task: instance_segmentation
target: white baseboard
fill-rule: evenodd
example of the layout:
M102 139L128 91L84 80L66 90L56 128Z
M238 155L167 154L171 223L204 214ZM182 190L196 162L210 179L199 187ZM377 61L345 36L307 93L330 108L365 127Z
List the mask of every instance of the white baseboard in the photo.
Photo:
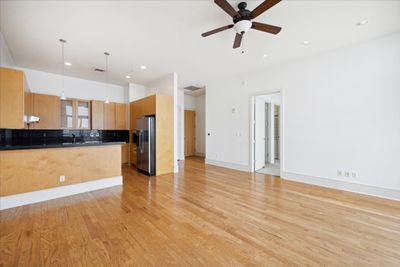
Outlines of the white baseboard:
M41 190L13 195L8 196L0 197L0 210L31 204L44 201L68 196L77 194L96 190L119 185L122 185L122 176L116 176L114 177L106 178L82 183L63 186Z
M394 200L400 200L400 190L377 187L373 186L354 183L342 181L321 177L312 176L301 174L294 173L290 172L282 172L281 178L288 180L294 181L326 187L331 188L347 191L378 197Z
M206 164L214 165L217 166L222 167L239 170L241 171L250 172L249 166L247 165L243 165L239 164L231 163L220 161L213 160L206 158L205 161Z

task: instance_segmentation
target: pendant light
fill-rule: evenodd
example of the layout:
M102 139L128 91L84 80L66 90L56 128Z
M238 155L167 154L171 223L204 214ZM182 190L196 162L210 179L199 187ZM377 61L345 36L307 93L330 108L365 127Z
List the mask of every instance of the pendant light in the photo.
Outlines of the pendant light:
M110 102L109 103L108 92L108 77L109 79L108 74L108 56L111 55L107 52L104 52L105 57L106 61L104 62L106 62L106 66L105 70L106 74L105 89L106 89L106 97L105 104L109 104Z
M65 68L65 63L64 65L65 59L64 49L65 47L65 43L67 43L67 41L63 39L59 39L62 45L62 51L61 55L62 59L61 65L62 63L62 92L60 98L62 100L66 100L64 89L64 84Z

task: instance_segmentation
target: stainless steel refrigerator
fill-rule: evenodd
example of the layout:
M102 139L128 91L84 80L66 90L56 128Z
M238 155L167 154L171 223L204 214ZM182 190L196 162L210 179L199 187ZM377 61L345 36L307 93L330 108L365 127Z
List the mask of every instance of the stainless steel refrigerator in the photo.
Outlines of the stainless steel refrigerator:
M155 159L155 116L147 116L145 117L137 118L136 123L136 143L137 163L136 165L139 170L149 175L155 175L155 168L156 164Z

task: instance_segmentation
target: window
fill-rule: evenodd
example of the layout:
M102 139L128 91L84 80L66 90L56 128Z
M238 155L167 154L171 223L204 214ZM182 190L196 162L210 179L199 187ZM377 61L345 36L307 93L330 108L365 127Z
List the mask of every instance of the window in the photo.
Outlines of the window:
M61 128L68 129L68 128L73 129L90 129L91 125L90 124L90 102L86 100L70 99L65 100L61 100Z

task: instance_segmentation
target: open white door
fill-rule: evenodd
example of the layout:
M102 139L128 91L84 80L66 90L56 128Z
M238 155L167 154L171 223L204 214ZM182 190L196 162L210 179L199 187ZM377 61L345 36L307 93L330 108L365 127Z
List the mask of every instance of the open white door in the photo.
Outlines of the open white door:
M265 100L261 99L260 97L256 97L255 100L255 147L254 145L255 151L255 170L257 170L262 169L265 165Z

